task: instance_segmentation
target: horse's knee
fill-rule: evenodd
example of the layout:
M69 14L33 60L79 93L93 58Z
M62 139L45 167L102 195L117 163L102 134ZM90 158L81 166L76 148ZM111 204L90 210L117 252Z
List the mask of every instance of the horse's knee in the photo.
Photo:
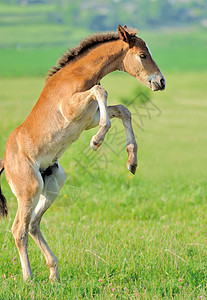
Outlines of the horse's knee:
M12 233L15 240L16 240L18 233L18 224L19 223L15 222L12 227Z
M92 89L95 95L96 99L99 98L107 99L108 95L107 91L100 85L96 85L92 87Z
M57 268L59 263L57 258L54 254L53 257L49 259L46 259L46 265L50 268Z
M123 119L131 121L131 113L128 108L123 105L117 105L117 106L119 109L121 115Z
M31 221L31 223L29 225L29 234L32 235L37 235L39 227L39 223Z
M31 219L32 209L33 205L27 206L22 206L21 203L18 209L14 222L12 226L12 233L16 243L17 247L27 244L28 238L28 234L29 226Z
M24 225L23 227L20 223L18 227L18 225L14 225L12 228L12 232L17 248L19 249L27 243L27 230Z

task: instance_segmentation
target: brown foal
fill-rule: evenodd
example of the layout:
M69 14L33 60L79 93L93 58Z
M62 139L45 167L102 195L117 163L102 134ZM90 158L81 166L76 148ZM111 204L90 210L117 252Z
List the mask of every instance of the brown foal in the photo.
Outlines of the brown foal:
M130 111L124 105L107 106L107 92L100 84L100 80L109 73L117 70L126 72L136 78L154 91L165 89L165 78L154 61L146 44L142 39L136 36L136 31L118 25L118 33L96 34L85 39L76 47L64 54L59 61L59 65L52 69L41 94L35 106L25 121L17 128L13 132L8 139L5 152L4 159L0 161L0 173L4 170L9 184L18 201L18 210L12 228L12 232L19 252L23 273L23 279L33 278L27 251L28 237L28 232L44 255L46 263L50 270L50 277L51 281L59 279L58 260L47 244L40 230L40 222L43 215L57 197L66 179L66 174L58 162L60 157L73 142L78 139L83 130L87 130L99 125L98 133L92 137L90 145L93 150L97 150L102 143L108 130L111 126L110 119L115 117L122 120L126 135L126 149L128 153L127 167L134 175L137 164L137 146L132 128ZM7 202L0 189L0 215L7 215Z

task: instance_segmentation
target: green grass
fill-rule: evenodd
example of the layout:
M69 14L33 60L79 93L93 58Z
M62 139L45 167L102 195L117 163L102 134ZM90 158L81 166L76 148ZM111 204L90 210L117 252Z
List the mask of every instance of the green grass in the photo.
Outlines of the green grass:
M207 103L206 92L206 72L181 73L166 74L167 88L165 92L149 93L152 102L144 104L154 109L148 116L145 107L138 110L143 116L142 123L135 111L140 103L130 105L138 87L141 88L137 81L123 74L113 74L105 78L102 83L109 93L108 104L124 102L132 111L135 131L139 146L139 168L135 177L130 174L125 165L127 158L123 140L124 134L121 122L114 120L104 143L97 153L89 149L89 142L96 129L83 133L78 141L68 149L61 159L61 163L68 174L68 180L59 197L43 218L41 226L47 241L59 259L61 282L53 285L48 282L48 272L43 256L30 238L28 248L33 272L36 280L23 285L19 258L10 229L16 212L17 203L6 182L4 174L2 178L2 189L8 200L10 212L7 220L2 220L0 224L1 233L0 238L0 299L93 299L198 299L201 295L205 300L207 279L206 271L207 259L206 253L207 177L207 159L206 155L207 139L205 128ZM0 109L1 113L0 130L0 157L3 157L6 141L11 131L25 119L38 97L44 84L44 78L0 78Z

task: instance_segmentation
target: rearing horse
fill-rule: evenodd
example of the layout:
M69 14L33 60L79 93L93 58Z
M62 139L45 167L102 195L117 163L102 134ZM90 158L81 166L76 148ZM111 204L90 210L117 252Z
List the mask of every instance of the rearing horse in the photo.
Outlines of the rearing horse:
M59 279L58 260L47 244L40 230L40 222L43 215L60 193L66 179L66 174L58 162L60 157L65 151L80 135L83 130L87 130L99 125L98 133L92 137L90 145L93 150L97 150L102 143L108 130L111 126L110 119L115 117L122 120L126 135L126 149L128 153L127 167L134 175L137 164L137 146L131 123L131 115L128 109L123 105L107 106L107 92L100 84L100 80L109 73L117 70L126 72L136 78L154 91L165 89L165 78L154 61L146 44L142 39L136 36L136 31L118 25L118 33L100 33L86 38L76 47L64 54L59 61L59 65L50 71L49 77L35 106L25 121L17 128L13 132L8 139L5 152L4 159L0 161L0 174L4 170L9 184L18 201L18 210L12 228L12 232L19 252L23 273L24 281L33 276L27 252L28 232L34 240L46 259L46 263L50 270L50 280ZM7 202L0 189L0 214L7 216Z

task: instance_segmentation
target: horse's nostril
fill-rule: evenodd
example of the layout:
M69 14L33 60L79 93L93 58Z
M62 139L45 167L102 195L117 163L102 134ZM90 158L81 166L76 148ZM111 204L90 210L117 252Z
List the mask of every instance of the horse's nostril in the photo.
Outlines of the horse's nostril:
M164 78L161 78L160 83L161 83L161 87L164 87L165 86L165 82Z

